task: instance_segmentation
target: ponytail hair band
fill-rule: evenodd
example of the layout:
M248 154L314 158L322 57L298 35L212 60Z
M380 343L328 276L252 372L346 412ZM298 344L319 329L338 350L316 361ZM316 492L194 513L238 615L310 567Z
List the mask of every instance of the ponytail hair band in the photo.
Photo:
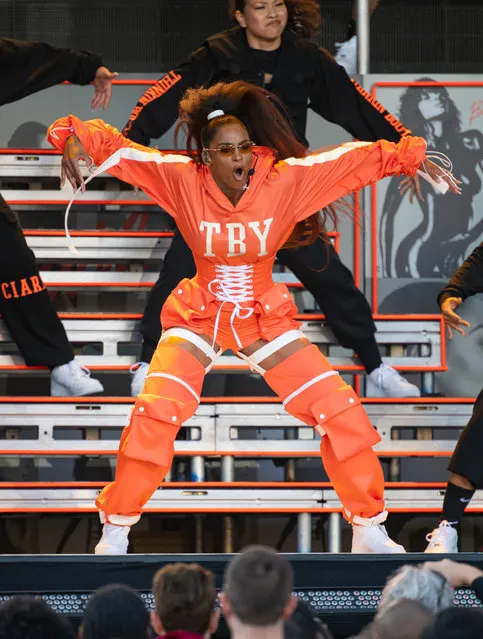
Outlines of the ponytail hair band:
M217 117L225 115L224 111L220 109L216 109L214 110L208 114L207 119L209 121Z

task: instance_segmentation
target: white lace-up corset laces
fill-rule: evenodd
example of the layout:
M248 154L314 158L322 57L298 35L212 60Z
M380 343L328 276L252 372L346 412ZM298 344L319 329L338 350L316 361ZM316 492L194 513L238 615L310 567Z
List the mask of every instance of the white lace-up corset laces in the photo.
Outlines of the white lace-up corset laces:
M242 344L238 336L234 327L234 322L235 318L246 319L250 317L254 311L253 307L243 307L241 304L254 301L253 292L253 266L249 265L232 266L228 265L215 265L215 277L208 285L209 290L221 304L216 316L214 331L212 349L214 347L218 330L221 312L225 303L232 303L234 306L230 319L230 325L238 347L241 348Z

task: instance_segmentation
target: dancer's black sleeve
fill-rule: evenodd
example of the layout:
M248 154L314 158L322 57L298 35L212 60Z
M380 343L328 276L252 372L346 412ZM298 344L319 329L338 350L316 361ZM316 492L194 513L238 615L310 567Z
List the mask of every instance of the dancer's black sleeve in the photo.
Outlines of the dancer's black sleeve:
M88 84L94 79L97 69L103 64L100 56L88 52L57 48L45 43L37 42L30 42L5 38L0 38L0 105L10 103L47 88L66 81L80 85Z
M160 138L177 120L179 103L188 88L198 88L209 81L213 72L213 63L208 47L202 47L190 55L188 59L163 76L142 95L132 112L130 117L122 132L125 137L144 146L149 146L150 140Z
M448 297L459 297L465 299L477 293L483 293L483 242L475 248L471 254L461 266L457 270L451 278L449 283L439 294L437 300L440 306Z
M398 142L402 136L411 134L410 130L401 123L369 93L348 76L344 68L336 63L329 53L320 48L320 56L318 70L313 79L310 98L310 107L323 118L339 125L356 138L363 141L375 141L381 139Z

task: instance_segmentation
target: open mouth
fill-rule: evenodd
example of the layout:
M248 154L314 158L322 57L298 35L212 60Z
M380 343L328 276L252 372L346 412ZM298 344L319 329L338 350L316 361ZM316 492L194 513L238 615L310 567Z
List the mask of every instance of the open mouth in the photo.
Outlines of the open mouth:
M238 181L242 181L244 177L244 172L242 168L240 167L238 167L233 170L233 174L236 180Z

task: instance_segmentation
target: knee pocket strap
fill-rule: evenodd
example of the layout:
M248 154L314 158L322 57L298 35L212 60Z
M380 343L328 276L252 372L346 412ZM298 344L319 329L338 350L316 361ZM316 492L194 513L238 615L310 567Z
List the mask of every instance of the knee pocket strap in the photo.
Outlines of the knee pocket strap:
M194 414L197 404L189 408L181 401L175 399L155 396L143 396L142 400L137 400L132 412L129 427L129 432L123 447L123 453L128 457L162 466L170 465L173 454L175 438L183 422Z
M315 420L329 440L335 454L339 461L344 461L359 452L373 446L381 440L379 435L371 423L354 390L348 385L344 385L326 396L312 403L310 408Z

